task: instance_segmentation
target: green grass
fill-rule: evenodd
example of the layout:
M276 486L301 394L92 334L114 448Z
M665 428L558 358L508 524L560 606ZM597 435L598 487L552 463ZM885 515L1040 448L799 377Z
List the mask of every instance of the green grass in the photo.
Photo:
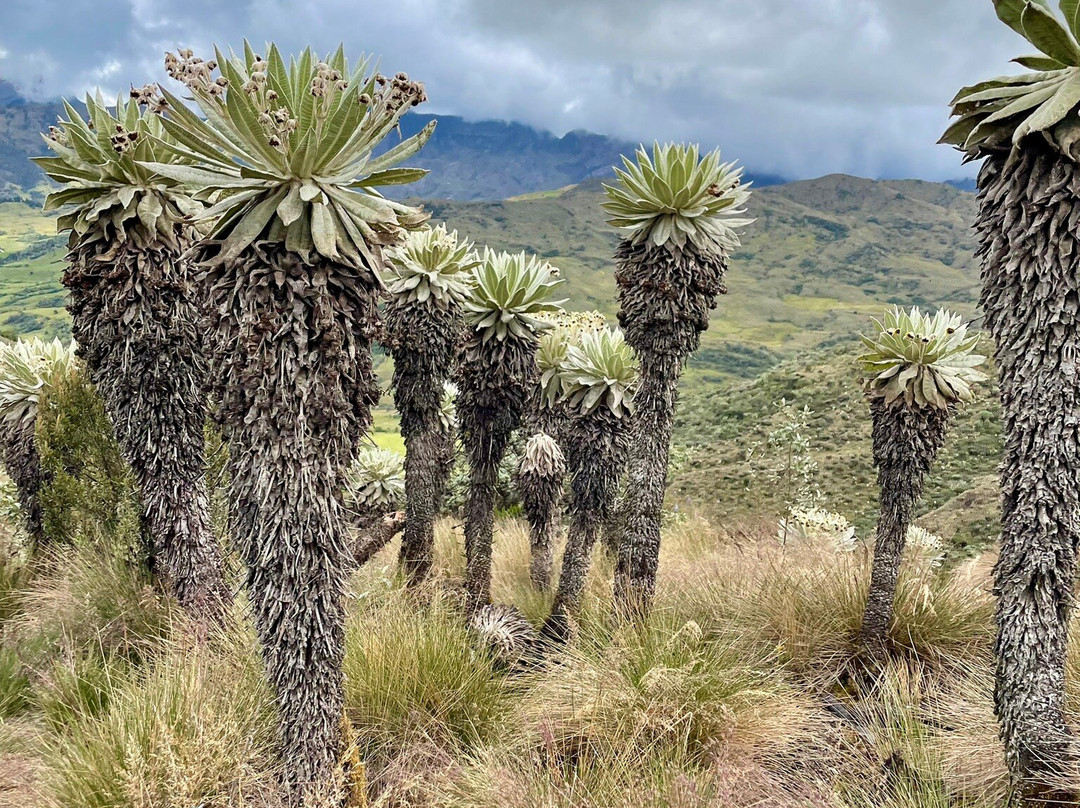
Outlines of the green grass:
M370 436L374 443L381 448L398 452L404 455L405 445L399 430L399 422L397 413L391 406L382 405L373 412L373 424Z

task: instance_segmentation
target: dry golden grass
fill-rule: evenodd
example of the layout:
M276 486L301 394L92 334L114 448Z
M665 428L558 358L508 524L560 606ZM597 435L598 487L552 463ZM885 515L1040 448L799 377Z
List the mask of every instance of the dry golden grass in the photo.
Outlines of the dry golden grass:
M915 553L905 562L892 634L893 662L873 673L857 667L856 635L868 573L867 551L843 553L818 542L778 544L773 525L751 525L721 530L693 517L666 527L656 612L645 627L614 626L609 620L612 561L598 548L576 637L567 648L525 674L502 671L464 626L457 586L462 569L460 524L445 519L437 528L437 575L420 591L408 592L395 574L396 542L355 575L349 591L346 672L347 708L367 770L370 803L381 808L799 808L987 808L1004 805L1007 783L991 702L992 603L988 593L989 558L942 571ZM77 683L99 677L50 708L69 717L46 727L42 805L130 808L273 804L273 716L253 644L247 631L194 648L173 616L122 569L71 557L20 592L17 633L27 649L62 649ZM498 524L493 589L497 601L515 605L537 624L550 606L550 594L535 591L528 580L528 535L522 522ZM47 666L36 668L34 714L46 715L59 674ZM1070 656L1070 712L1080 717L1080 650ZM89 654L95 642L108 652Z

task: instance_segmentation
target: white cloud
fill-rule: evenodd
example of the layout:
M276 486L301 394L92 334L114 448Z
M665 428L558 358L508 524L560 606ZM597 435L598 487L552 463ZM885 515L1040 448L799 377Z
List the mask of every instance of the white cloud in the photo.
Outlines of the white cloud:
M996 20L989 0L552 0L398 0L392 3L349 0L239 0L229 4L208 0L3 0L0 4L0 46L11 53L1 66L6 77L39 94L80 94L99 82L111 93L160 76L163 51L187 44L205 51L213 41L239 46L244 36L258 44L272 37L287 51L309 44L327 52L343 40L350 50L381 53L386 70L404 70L427 83L433 110L470 117L512 119L560 132L585 128L634 140L698 139L760 170L804 177L838 170L872 176L952 177L964 173L954 152L934 144L947 122L947 100L960 85L1009 70L1008 59L1024 51L1024 42Z

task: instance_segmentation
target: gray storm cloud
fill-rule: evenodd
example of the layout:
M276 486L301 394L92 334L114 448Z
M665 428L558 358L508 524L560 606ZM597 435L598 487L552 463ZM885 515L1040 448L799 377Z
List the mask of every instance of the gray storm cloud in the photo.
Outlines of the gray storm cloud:
M248 0L226 3L191 0L0 0L0 75L35 97L81 94L97 85L114 93L134 83L163 79L163 51L185 45L206 51L213 42L238 47L245 36L255 44L272 38L286 51L309 45L328 52L341 40L351 52L379 53L386 71L404 70L427 83L432 112L479 118L513 119L560 133L579 127L632 140L698 140L759 170L801 178L839 171L874 177L950 178L965 175L956 152L934 144L948 120L946 103L960 85L1014 70L1007 60L1031 49L995 18L990 0L656 0L395 0L391 2Z

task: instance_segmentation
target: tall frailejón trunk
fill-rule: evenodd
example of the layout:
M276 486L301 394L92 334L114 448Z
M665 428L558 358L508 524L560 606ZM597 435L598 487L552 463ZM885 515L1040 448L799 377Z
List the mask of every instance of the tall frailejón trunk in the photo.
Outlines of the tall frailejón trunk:
M603 405L589 414L574 413L566 430L567 459L571 478L569 511L570 523L558 586L550 615L543 628L543 636L564 643L570 636L570 616L579 609L589 570L592 552L602 527L609 517L617 491L620 475L626 460L628 441L625 422Z
M4 466L15 487L26 532L36 549L45 546L47 537L44 532L44 514L40 496L41 489L48 483L48 474L42 469L35 439L36 418L27 418L8 424L0 424L2 435L1 445Z
M251 246L239 260L209 269L205 281L210 300L210 332L215 337L215 383L223 429L229 443L233 509L230 514L232 533L246 561L252 610L268 674L277 699L286 791L291 806L332 804L340 794L334 771L340 755L343 707L344 585L352 550L346 537L342 497L345 476L379 397L371 363L371 341L378 329L375 281L371 274L322 260L306 265L297 255L273 244Z
M879 397L871 400L873 454L880 491L880 503L870 585L861 628L862 642L871 649L882 650L887 642L907 532L912 523L916 506L921 496L926 476L945 440L950 418L949 410L932 407L908 407L902 401L890 406Z
M444 389L461 336L462 324L458 314L434 307L430 309L391 300L387 308L385 330L389 349L394 359L393 385L395 404L401 418L401 430L405 443L406 520L399 560L411 586L422 582L430 572L434 555L434 524L441 508L453 461L454 436L443 423L440 412Z
M1003 515L1000 556L995 568L997 659L995 701L1010 770L1031 803L1057 801L1070 804L1078 798L1076 787L1060 787L1061 781L1076 775L1077 750L1064 718L1066 648L1080 532L1080 282L1080 167L1031 136L1008 157L988 157L979 177L977 226L983 283L981 301L986 325L995 339L1005 437L1001 474Z
M63 281L70 292L73 337L112 422L121 451L134 472L144 512L144 529L149 538L153 571L164 580L179 601L195 618L218 617L231 598L223 573L222 554L211 528L205 478L204 445L206 369L198 297L189 262L167 246L139 249L130 239L110 247L102 242L73 246Z
M457 370L459 392L457 410L462 441L470 464L469 490L465 508L466 591L470 612L490 603L491 567L493 543L494 511L499 465L505 454L514 430L520 425L531 388L536 385L537 373L534 342L509 336L503 340L491 339L485 344L482 331L471 333L463 348Z
M619 540L614 594L616 610L625 615L645 615L651 604L659 561L661 514L666 487L671 438L680 376L687 358L697 347L718 295L726 292L723 281L727 263L723 255L699 252L689 242L681 251L673 246L636 245L623 240L616 253L620 309L618 317L628 342L640 360L639 386L634 398L634 410L625 491L617 523L623 532Z

